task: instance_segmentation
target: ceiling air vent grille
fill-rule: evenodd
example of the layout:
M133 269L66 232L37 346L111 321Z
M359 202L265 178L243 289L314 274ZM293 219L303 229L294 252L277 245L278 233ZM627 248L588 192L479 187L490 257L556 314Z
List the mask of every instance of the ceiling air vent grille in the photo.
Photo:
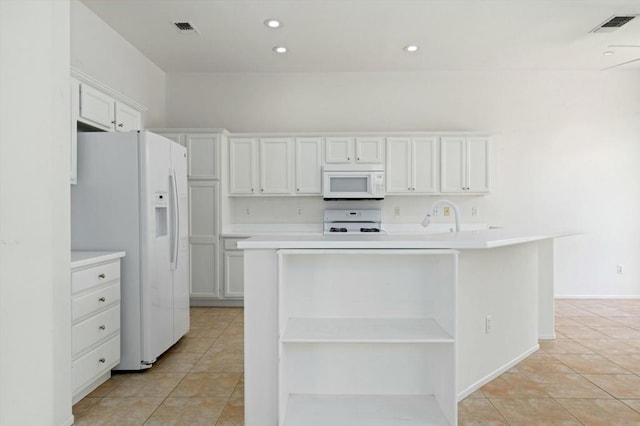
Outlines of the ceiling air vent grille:
M198 33L197 29L189 22L173 22L173 24L180 33Z
M624 16L615 16L609 19L592 30L592 32L611 32L616 30L635 18L638 15L626 15Z

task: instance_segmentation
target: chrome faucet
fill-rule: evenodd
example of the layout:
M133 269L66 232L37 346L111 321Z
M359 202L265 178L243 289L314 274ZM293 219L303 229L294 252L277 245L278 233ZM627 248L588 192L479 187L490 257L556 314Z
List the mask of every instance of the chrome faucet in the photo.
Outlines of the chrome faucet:
M435 202L427 212L426 216L424 218L421 223L422 227L426 227L430 224L430 219L435 209L443 205L447 205L451 207L454 212L455 224L455 228L456 232L460 232L460 213L458 207L452 202L448 200L440 200Z

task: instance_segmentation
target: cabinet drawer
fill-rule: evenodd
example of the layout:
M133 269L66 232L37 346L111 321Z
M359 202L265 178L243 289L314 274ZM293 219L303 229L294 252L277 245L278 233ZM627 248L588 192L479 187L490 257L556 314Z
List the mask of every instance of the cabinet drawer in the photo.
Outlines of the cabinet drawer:
M104 287L83 296L77 297L72 300L72 322L98 311L103 308L119 301L120 299L120 282L116 282L106 287Z
M225 238L224 241L224 249L227 250L238 250L238 249L237 245L239 241L245 240L247 238Z
M76 293L104 283L120 279L120 262L118 259L117 261L108 263L85 269L76 271L72 271L72 293Z
M118 305L112 308L100 313L77 324L72 327L72 354L75 356L91 346L99 342L106 337L120 329L120 306Z
M107 341L103 344L76 360L72 364L72 384L74 393L90 382L111 369L120 362L120 336L118 335Z

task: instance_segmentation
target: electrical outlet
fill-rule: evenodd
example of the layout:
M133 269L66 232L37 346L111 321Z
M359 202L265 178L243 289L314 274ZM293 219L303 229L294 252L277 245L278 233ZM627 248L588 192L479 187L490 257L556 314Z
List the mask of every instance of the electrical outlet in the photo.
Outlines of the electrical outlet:
M395 207L394 210L394 216L400 216L400 209L399 207Z
M297 209L297 214L300 215L302 215L302 209L300 208Z
M438 209L437 207L433 209L432 212L431 216L435 217L439 215L439 207Z
M485 319L485 334L490 334L492 331L492 317L491 315L487 315Z
M251 211L248 207L246 210L246 215L251 215Z
M472 215L473 216L477 216L479 212L477 207L473 207L471 211Z
M618 264L617 267L617 274L623 274L624 272L624 266L622 264Z
M451 213L450 208L451 207L444 207L443 210L443 215L446 216L450 216Z

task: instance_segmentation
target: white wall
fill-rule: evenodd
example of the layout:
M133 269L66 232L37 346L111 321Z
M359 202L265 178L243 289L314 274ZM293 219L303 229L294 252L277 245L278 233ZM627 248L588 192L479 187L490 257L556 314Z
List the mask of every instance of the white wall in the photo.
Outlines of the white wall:
M78 0L71 0L71 65L149 109L143 117L145 127L163 127L165 118L165 97L166 77L164 72Z
M344 73L217 73L173 73L167 75L167 127L223 127L235 132L264 131L473 131L486 132L494 136L493 165L493 193L485 197L453 198L462 204L463 222L480 221L493 225L577 229L585 234L557 241L557 295L640 295L640 199L637 188L640 173L640 73L628 71L586 72L527 72L506 71L502 72ZM417 221L435 197L390 197L382 203L386 219L398 222ZM280 200L278 221L316 221L323 204L317 200ZM266 213L276 202L239 200L234 202L237 221L252 221L241 215L249 206ZM295 215L298 206L309 211L307 219ZM479 207L480 217L470 218L471 207ZM615 274L618 262L626 267L623 275ZM401 206L401 217L393 217L393 208Z
M71 364L69 184L70 99L69 72L69 0L22 0L18 1L0 1L0 299L0 425L68 425L72 423L71 404Z

